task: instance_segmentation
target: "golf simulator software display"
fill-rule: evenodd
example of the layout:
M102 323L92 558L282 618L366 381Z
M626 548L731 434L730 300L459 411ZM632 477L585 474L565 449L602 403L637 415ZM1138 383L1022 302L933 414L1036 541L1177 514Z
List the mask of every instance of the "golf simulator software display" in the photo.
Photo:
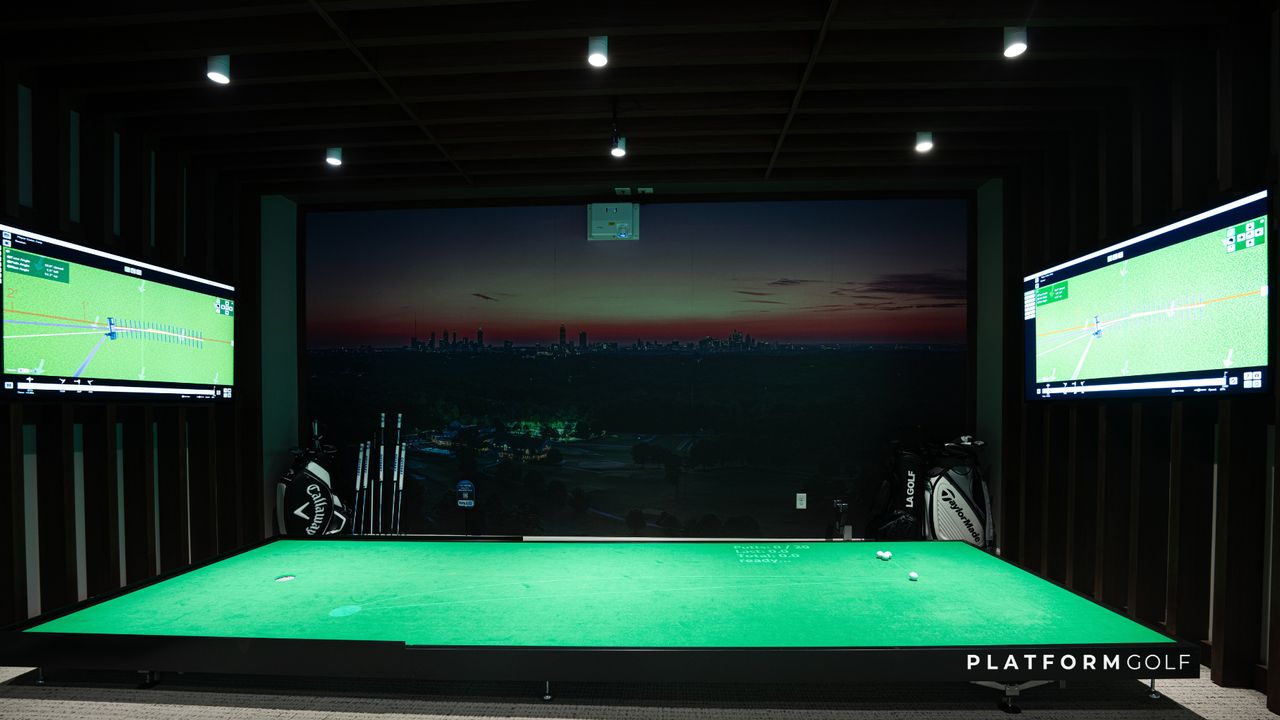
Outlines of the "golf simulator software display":
M233 287L0 224L0 291L3 301L3 338L0 347L3 363L3 396L67 397L95 395L120 398L128 395L212 400L232 398L235 308Z
M1121 395L1182 395L1267 392L1270 388L1268 345L1268 200L1264 191L1023 278L1026 342L1026 389L1028 398Z

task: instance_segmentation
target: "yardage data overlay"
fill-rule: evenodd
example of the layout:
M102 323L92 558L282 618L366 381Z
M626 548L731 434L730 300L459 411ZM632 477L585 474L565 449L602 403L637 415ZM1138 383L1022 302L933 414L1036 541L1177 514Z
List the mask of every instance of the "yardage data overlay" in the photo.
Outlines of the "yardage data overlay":
M0 224L0 297L3 301L3 339L0 350L3 360L3 395L8 396L102 396L117 397L138 396L214 400L232 398L235 306L234 287Z
M1270 388L1268 345L1268 255L1269 227L1267 193L1261 192L1024 278L1023 304L1026 335L1026 386L1028 398L1116 395L1182 395L1267 392Z

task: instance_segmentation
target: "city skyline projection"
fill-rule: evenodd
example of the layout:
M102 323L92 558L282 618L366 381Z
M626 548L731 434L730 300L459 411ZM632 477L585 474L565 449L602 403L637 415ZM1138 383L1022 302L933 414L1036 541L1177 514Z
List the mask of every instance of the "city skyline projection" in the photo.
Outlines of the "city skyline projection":
M423 343L435 332L473 341L481 327L488 347L558 345L565 326L565 346L576 347L584 331L590 343L695 343L707 337L725 341L734 331L773 344L963 343L965 339L967 206L960 200L869 200L730 203L644 204L644 232L640 241L587 242L584 205L318 213L307 216L307 345L316 349L354 346L403 347L415 333Z

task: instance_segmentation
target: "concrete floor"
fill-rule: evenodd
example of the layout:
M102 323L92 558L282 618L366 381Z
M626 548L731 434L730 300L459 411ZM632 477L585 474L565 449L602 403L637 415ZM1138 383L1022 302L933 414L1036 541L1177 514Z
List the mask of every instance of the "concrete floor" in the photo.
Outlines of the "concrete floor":
M577 684L556 686L554 702L541 702L539 686L503 684L422 684L253 678L168 676L155 688L63 682L38 687L19 677L26 669L0 667L0 718L36 720L191 718L205 720L361 720L518 718L532 720L590 719L607 720L824 720L842 718L877 720L913 718L957 720L1005 717L995 708L996 692L964 684L816 686L604 685ZM1025 717L1079 720L1108 718L1239 720L1275 718L1265 707L1265 697L1254 691L1220 688L1209 682L1206 669L1199 679L1158 682L1163 699L1149 699L1144 684L1131 681L1072 684L1065 688L1050 686L1029 690L1019 701Z

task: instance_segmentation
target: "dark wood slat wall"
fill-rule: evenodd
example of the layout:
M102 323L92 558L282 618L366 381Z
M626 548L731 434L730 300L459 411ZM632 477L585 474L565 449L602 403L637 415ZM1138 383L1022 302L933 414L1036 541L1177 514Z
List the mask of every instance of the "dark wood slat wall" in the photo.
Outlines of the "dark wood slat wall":
M1099 479L1098 426L1098 413L1093 407L1071 407L1073 421L1070 458L1072 465L1068 480L1075 498L1073 505L1073 521L1067 526L1070 537L1067 544L1069 555L1067 586L1078 592L1089 593L1094 589L1097 564L1097 541L1095 529L1097 516Z
M86 591L90 597L118 587L120 578L119 567L118 503L116 453L116 431L113 410L102 405L75 409L77 417L83 428L83 486L85 549Z
M4 585L8 590L0 595L0 611L7 622L27 615L26 559L25 546L24 480L21 467L22 441L21 414L18 408L12 406L0 412L0 471L0 486L3 490L2 498L8 509L3 516L8 525L8 530L0 538L3 547L0 552L0 571L3 571Z
M1211 642L1213 647L1211 673L1214 682L1231 686L1250 686L1254 684L1261 645L1263 539L1265 515L1265 467L1269 409L1261 402L1223 402L1219 404L1217 428L1217 481L1214 550Z
M189 563L187 491L185 433L183 428L184 414L182 409L174 407L163 407L155 409L154 422L156 477L164 479L156 482L159 560L160 572L170 572Z
M70 406L42 406L36 418L36 441L37 503L39 508L38 537L41 550L38 560L40 575L40 595L42 607L60 608L76 601L75 501L72 468L72 427Z
M1270 707L1280 709L1280 543L1273 538L1269 639L1262 636L1268 441L1274 442L1277 409L1274 401L1181 399L1171 401L1075 400L1056 405L1023 402L1021 386L1010 383L1005 405L1006 445L1002 552L1007 558L1087 594L1131 616L1207 647L1213 680L1225 685L1254 687L1269 692ZM1276 190L1277 78L1280 60L1272 34L1280 41L1276 15L1268 11L1265 23L1251 15L1247 42L1233 41L1229 49L1206 50L1213 58L1185 57L1137 79L1129 102L1097 117L1096 133L1072 132L1067 160L1046 159L1069 185L1060 196L1045 195L1035 183L1006 183L1006 202L1019 209L1006 214L1006 264L1025 272L1050 265L1262 187ZM1006 364L1022 367L1021 326L1010 318ZM1061 221L1062 214L1044 203L1068 206L1074 225L1066 235L1045 227ZM1264 646L1276 662L1259 672Z
M242 451L238 444L258 433L253 402L241 409L239 400L220 406L122 403L85 401L63 404L44 401L7 403L0 410L0 491L6 500L6 531L0 535L0 575L7 590L0 597L0 625L24 619L37 608L28 607L23 434L34 428L39 539L38 554L40 611L49 611L77 601L78 591L73 437L78 430L82 439L85 592L91 597L120 587L122 565L128 583L156 575L157 560L166 572L261 538L263 534L260 463L243 464L256 450ZM157 148L150 138L92 112L80 112L80 222L71 221L69 112L84 108L59 88L44 86L6 66L0 81L3 146L0 150L0 207L9 222L77 242L234 283L241 277L256 283L256 273L242 276L239 251L236 219L242 189L226 178L209 172L186 173L190 159L181 151ZM16 99L19 81L32 88L34 193L30 207L18 203ZM113 233L113 135L121 134L120 235ZM236 370L241 379L252 378L258 364L240 354ZM151 152L155 152L154 245L152 241ZM255 330L252 323L244 323L241 333Z
M1129 558L1126 606L1134 617L1144 622L1156 624L1165 622L1167 584L1166 579L1169 533L1168 519L1170 484L1170 403L1161 401L1145 401L1134 405L1132 431Z

